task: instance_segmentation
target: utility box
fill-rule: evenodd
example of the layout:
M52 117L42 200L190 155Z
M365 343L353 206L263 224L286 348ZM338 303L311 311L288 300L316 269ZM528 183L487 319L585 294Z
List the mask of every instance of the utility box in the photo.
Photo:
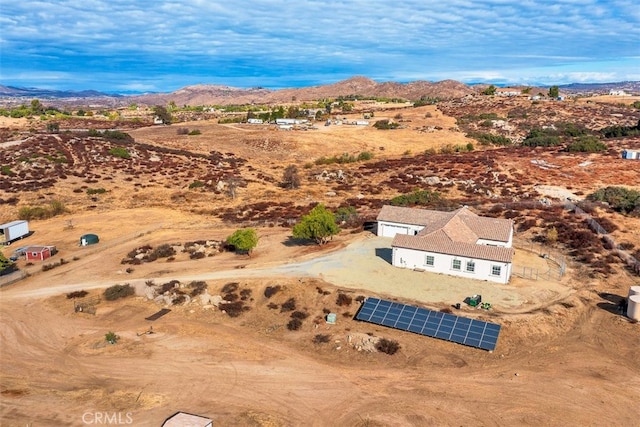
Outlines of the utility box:
M6 245L10 245L13 241L18 240L28 235L29 235L29 230L28 221L24 220L18 220L14 221L0 225L0 244Z

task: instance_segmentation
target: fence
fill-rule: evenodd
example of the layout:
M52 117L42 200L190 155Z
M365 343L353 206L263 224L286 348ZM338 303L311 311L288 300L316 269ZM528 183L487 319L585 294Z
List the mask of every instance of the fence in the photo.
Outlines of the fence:
M27 273L19 270L12 273L6 275L0 276L0 288L11 284L23 279L23 278L27 277Z
M564 275L566 271L566 261L564 256L548 247L532 241L518 239L514 239L514 246L518 249L525 250L539 255L547 261L548 270L544 271L540 271L539 269L525 266L521 267L513 267L512 274L525 279L536 280L542 279L551 280L560 280Z
M607 244L627 265L632 271L639 275L640 275L640 261L634 257L620 246L615 241L600 224L581 208L570 202L565 202L564 205L565 209L572 211L578 216L585 219L592 231L601 236Z

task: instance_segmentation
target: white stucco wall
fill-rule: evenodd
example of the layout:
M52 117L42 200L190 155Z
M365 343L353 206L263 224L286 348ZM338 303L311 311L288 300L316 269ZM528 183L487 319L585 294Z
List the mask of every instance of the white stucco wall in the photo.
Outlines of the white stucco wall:
M415 235L424 228L423 226L406 224L397 223L384 221L378 221L377 230L378 236L387 237L394 237L397 233L402 234Z
M512 264L509 263L467 258L445 254L431 253L410 249L401 248L392 248L392 263L395 267L414 269L421 269L426 271L495 282L504 284L508 283L511 274ZM472 261L476 264L474 273L466 271L466 266L468 261ZM460 270L453 270L453 259L461 260L461 265ZM501 267L500 276L492 275L492 266L497 266ZM430 266L426 264L426 255L430 255L434 257L434 265Z

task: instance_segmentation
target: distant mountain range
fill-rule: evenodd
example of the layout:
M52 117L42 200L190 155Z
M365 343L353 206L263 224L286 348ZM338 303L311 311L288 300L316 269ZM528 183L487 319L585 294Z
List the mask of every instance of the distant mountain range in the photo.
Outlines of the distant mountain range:
M74 91L52 90L36 88L23 88L0 85L0 97L26 97L35 98L33 97L42 98L79 98L110 97L121 97L122 95L107 94L105 93L93 90Z
M179 105L218 105L264 103L283 103L295 101L311 101L320 99L355 95L364 97L397 98L412 100L428 97L444 99L458 98L480 91L489 84L468 85L454 80L446 80L438 82L416 81L406 83L388 82L378 82L362 76L358 76L332 84L308 87L274 90L259 88L246 89L226 86L201 84L186 87L170 93L155 93L131 95L109 94L92 90L74 91L52 90L33 88L22 88L0 85L0 98L6 101L38 98L65 105L80 105L93 104L114 106L133 104L162 105L173 102ZM561 91L565 93L606 94L613 89L636 94L640 93L640 82L617 82L612 83L577 83L559 86ZM533 88L533 92L547 91L547 87ZM526 86L514 86L521 89Z

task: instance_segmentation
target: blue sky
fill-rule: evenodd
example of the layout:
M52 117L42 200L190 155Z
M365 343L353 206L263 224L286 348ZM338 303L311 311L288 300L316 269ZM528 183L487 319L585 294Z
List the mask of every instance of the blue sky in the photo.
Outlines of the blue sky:
M467 83L522 84L550 85L577 82L608 82L640 79L640 7L635 0L485 0L385 0L287 0L182 0L178 2L114 0L20 1L0 0L0 85L78 90L92 89L110 92L143 91L169 92L192 84L219 84L240 87L282 88L328 84L361 74L377 81L456 80Z

